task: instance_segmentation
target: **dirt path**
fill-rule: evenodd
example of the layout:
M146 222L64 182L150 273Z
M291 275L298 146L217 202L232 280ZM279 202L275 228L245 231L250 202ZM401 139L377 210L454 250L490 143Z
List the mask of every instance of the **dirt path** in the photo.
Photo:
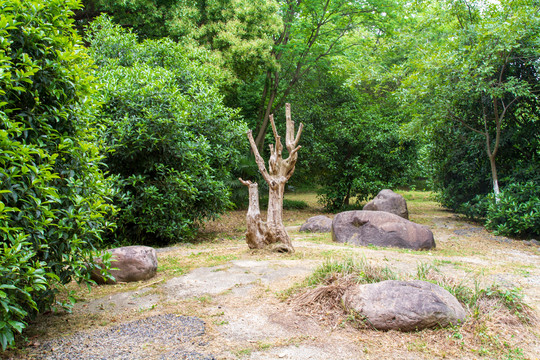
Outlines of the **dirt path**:
M19 358L60 359L335 359L455 359L498 358L507 350L507 359L539 359L540 341L536 330L522 326L501 324L506 340L496 339L489 328L483 333L461 335L459 330L427 330L417 333L382 332L355 328L347 323L331 324L298 309L292 309L283 299L282 292L305 278L318 265L330 258L361 257L373 263L384 265L403 276L415 273L419 264L435 265L442 273L471 286L496 283L522 289L527 303L540 314L540 247L490 235L482 229L458 219L450 213L441 211L427 216L419 210L412 220L430 226L435 234L437 249L427 252L416 252L393 249L361 248L332 243L329 234L301 234L294 228L290 228L296 250L295 255L264 254L249 252L241 239L227 240L224 246L183 246L159 252L160 261L170 265L173 258L179 262L197 260L205 266L216 260L221 263L212 267L192 265L192 270L180 276L166 276L130 287L125 287L77 304L72 315L49 315L31 328L30 345ZM502 351L493 352L486 342L501 341ZM132 329L132 336L122 336L126 329ZM474 345L464 341L469 336L475 339Z

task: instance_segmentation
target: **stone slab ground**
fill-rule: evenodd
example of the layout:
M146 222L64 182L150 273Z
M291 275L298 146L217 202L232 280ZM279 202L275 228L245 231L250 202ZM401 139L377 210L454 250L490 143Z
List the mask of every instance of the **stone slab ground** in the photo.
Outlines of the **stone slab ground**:
M8 358L21 359L310 359L498 359L502 354L509 359L536 359L540 353L540 342L537 329L502 322L498 325L506 339L499 347L489 343L497 340L489 328L483 333L469 334L459 330L426 330L416 333L387 332L356 328L347 322L331 323L300 309L291 307L283 295L284 291L302 280L327 259L358 257L375 264L383 265L402 275L416 273L419 264L435 265L440 272L472 286L493 283L521 288L529 305L538 316L540 309L540 249L521 242L493 236L447 212L441 211L427 216L412 212L412 219L430 227L436 236L437 248L430 251L415 251L353 246L331 242L330 234L307 234L298 232L298 227L289 227L296 253L289 255L250 251L240 238L163 249L157 253L162 267L156 278L140 283L99 287L75 306L73 314L47 314L29 327L27 346L17 353L3 354ZM180 268L191 261L185 272L174 268L176 263ZM121 329L131 329L132 338Z

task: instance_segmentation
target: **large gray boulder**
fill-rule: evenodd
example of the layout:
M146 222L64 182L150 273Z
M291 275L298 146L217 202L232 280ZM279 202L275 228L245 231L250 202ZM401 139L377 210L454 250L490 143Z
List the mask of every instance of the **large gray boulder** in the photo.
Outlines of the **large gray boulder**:
M378 283L362 285L357 285L348 289L342 297L343 304L346 308L358 314L371 326L379 330L392 330L411 331L440 326L445 327L452 324L456 325L462 323L466 316L465 310L455 297L446 290L441 287L431 283L422 281L401 281L389 280Z
M307 219L305 223L300 227L300 232L331 232L332 221L329 217L322 215L318 215Z
M97 270L91 273L91 278L99 284L114 284L118 282L132 282L150 279L156 275L158 263L155 249L145 246L128 246L107 250L112 254L111 261L111 268L116 268L118 269L109 271L116 281L110 280L106 281ZM97 259L99 264L102 259Z
M377 196L366 204L363 208L363 210L378 211L384 211L392 213L401 217L408 220L408 211L406 202L403 196L392 191L393 190L385 189L379 192Z
M415 250L430 249L435 247L435 243L432 232L427 227L416 224L391 213L380 211L349 211L340 213L335 216L332 225L332 235L333 241L363 246L372 245L384 247L394 247L411 249Z

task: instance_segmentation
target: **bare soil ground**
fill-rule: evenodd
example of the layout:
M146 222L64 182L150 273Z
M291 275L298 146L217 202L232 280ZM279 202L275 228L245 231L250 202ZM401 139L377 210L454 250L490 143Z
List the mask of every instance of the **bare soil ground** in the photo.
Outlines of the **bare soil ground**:
M90 293L74 286L80 299L72 314L59 313L42 315L25 333L27 340L18 351L4 354L6 358L66 359L358 359L540 359L540 337L536 321L524 324L511 314L500 311L498 303L484 304L480 314L460 328L426 330L410 333L393 331L383 332L358 327L345 316L336 320L335 314L317 313L292 305L286 291L300 282L327 259L363 258L374 264L386 266L404 277L416 273L419 264L436 267L442 274L472 288L497 284L509 289L520 288L534 318L540 313L540 248L523 242L494 236L483 229L439 207L426 193L409 192L404 194L407 198L411 220L431 227L438 247L430 251L415 251L369 247L356 247L333 243L330 234L307 234L298 232L298 228L308 217L320 214L312 195L295 195L287 197L306 201L313 207L303 211L285 211L284 219L296 250L293 255L248 250L242 236L245 226L244 211L231 212L220 220L207 224L198 243L178 245L158 250L159 268L157 277L145 282L95 287ZM168 324L172 337L154 341L148 323ZM138 330L139 341L130 342L128 349L118 350L129 340L113 337L126 327ZM185 327L198 319L204 320L204 331L186 333ZM182 318L182 322L171 322L170 313Z

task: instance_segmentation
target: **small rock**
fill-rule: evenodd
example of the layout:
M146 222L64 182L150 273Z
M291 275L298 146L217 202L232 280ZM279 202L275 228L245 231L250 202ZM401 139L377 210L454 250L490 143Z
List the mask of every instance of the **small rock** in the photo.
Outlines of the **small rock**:
M326 216L322 215L318 215L310 218L300 227L300 232L330 232L332 225L332 219Z
M540 241L539 241L535 239L532 239L528 241L524 241L524 244L530 246L540 246Z
M92 271L92 279L99 284L114 284L118 282L132 282L150 279L156 275L158 263L155 249L145 246L128 246L108 250L112 254L111 261L111 268L117 268L117 270L110 270L111 275L115 278L116 281L108 280L106 282L98 271ZM101 263L101 259L97 259L97 263Z
M385 211L399 216L405 219L408 219L408 211L406 202L403 196L396 193L389 189L384 189L379 192L377 196L366 204L363 208L363 210L378 211Z
M440 286L424 281L404 281L388 280L378 283L362 285L357 285L347 290L342 297L343 304L349 310L353 310L365 319L368 324L379 330L392 330L411 331L440 326L444 327L452 324L459 324L466 318L466 311L454 296Z

